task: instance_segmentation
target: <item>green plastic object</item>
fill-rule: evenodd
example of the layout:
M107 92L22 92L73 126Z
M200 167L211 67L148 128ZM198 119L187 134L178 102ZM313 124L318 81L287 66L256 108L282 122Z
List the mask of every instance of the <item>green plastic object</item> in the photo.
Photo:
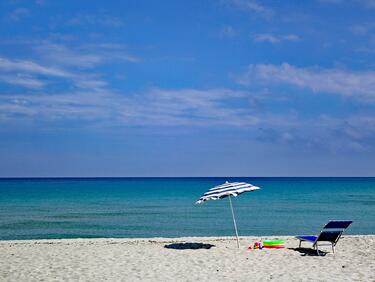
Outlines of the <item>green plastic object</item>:
M283 240L266 240L262 242L264 246L268 246L283 245L285 244L285 241Z

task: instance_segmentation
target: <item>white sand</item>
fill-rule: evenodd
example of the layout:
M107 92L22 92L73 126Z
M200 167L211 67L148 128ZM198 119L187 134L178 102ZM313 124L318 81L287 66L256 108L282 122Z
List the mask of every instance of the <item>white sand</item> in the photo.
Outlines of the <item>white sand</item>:
M307 249L295 250L298 246L298 240L291 237L278 237L286 240L286 249L279 249L247 250L247 246L260 238L254 237L242 237L241 242L241 248L237 249L234 239L222 238L136 239L80 239L25 241L0 241L0 281L154 281L317 281L375 281L375 235L370 236L344 236L338 243L335 254L329 253L324 256L317 256ZM216 245L210 249L178 249L164 248L167 244L192 242ZM330 251L329 247L322 248ZM185 245L176 245L180 247Z

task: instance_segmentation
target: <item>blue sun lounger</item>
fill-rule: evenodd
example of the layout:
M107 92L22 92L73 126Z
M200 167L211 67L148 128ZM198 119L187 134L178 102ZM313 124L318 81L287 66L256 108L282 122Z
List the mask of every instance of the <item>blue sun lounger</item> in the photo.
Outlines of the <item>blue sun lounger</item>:
M310 236L296 236L296 238L300 240L299 244L299 248L301 248L301 245L302 241L306 241L314 244L311 246L316 250L318 255L320 255L318 247L318 241L319 242L329 242L332 247L333 254L334 252L334 248L336 245L341 236L344 231L352 222L353 221L344 221L332 220L334 221L329 221L323 228L318 236L308 235ZM323 244L319 244L321 246L323 246Z

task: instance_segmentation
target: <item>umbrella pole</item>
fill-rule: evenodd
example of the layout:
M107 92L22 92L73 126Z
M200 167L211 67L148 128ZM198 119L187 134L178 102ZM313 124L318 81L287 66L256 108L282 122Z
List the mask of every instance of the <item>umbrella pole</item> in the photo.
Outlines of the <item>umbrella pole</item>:
M233 209L231 198L230 194L229 197L228 195L231 210L232 214L233 221L236 235L237 240L237 244L238 248L240 247L239 243L239 239L238 234L236 222Z

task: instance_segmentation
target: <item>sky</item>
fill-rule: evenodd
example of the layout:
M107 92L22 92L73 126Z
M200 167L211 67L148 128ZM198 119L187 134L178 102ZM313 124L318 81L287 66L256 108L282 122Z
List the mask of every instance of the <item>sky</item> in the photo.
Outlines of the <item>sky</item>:
M276 1L234 0L148 1L2 0L0 4L0 177L89 176L369 176L375 176L375 0L344 0Z

